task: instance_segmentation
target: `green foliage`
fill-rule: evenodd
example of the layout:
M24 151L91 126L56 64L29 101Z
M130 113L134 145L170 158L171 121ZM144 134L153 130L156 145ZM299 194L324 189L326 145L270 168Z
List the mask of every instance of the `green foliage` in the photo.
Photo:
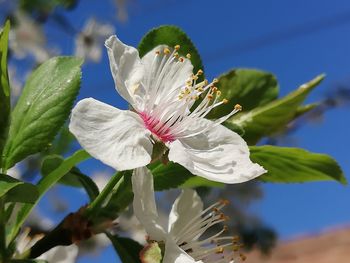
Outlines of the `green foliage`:
M300 106L306 98L309 93L323 80L324 76L321 75L301 86L295 91L280 99L271 102L261 107L256 108L248 112L244 112L236 116L234 116L226 122L241 126L245 132L243 137L249 145L255 145L262 137L271 135L282 129L291 121L300 115L301 112L306 112L304 108L300 108ZM310 110L310 107L305 109Z
M0 34L0 113L0 168L2 161L2 151L6 140L10 118L11 107L10 102L10 90L7 66L8 39L10 27L9 21L7 21L4 28Z
M178 51L180 55L185 56L188 52L191 56L191 61L194 67L194 72L196 72L200 69L204 70L203 69L203 65L199 54L196 48L188 36L179 28L175 26L169 25L164 25L157 28L151 30L144 36L139 44L138 49L141 57L143 57L146 53L150 51L157 46L164 44L170 47L174 47L176 45L180 45L181 47Z
M0 198L5 197L5 202L11 202L30 203L34 203L38 197L39 193L36 187L37 186L31 185L33 184L23 182L12 177L4 174L0 174Z
M71 186L78 187L84 187L84 188L89 196L91 201L97 197L99 193L99 189L91 178L81 172L77 167L73 167L72 169L59 180L59 183ZM41 169L41 173L43 177L47 176L56 169L64 162L64 158L58 155L49 155L44 158L42 164Z
M49 60L36 69L29 78L25 86L22 94L13 112L11 126L10 124L9 136L4 148L4 167L7 169L11 167L16 163L22 160L29 155L44 150L54 138L57 133L68 117L79 90L81 75L80 67L83 60L72 57L57 57Z
M41 179L38 184L37 188L39 192L39 195L34 204L27 204L22 207L19 211L16 219L11 226L10 232L8 234L8 241L12 241L15 237L17 235L18 231L22 225L29 214L45 193L52 187L77 164L91 157L89 154L83 150L79 150L71 156L66 159L54 170L49 174Z
M134 196L132 189L131 179L132 171L128 170L129 171L117 172L121 175L120 178L121 178L109 194L108 198L106 198L105 203L102 208L98 212L98 220L103 218L114 219L118 216L118 214L124 211L129 205L132 201Z
M160 162L156 162L158 163L153 164L148 167L151 171L153 175L154 179L154 187L155 191L161 191L181 187L192 187L192 188L204 186L216 187L220 187L223 185L220 183L211 181L204 178L200 177L194 175L182 166L176 163L170 162L166 165L165 165Z
M324 154L319 154L310 152L303 149L272 146L265 145L267 146L254 146L250 147L252 161L258 163L264 167L268 172L260 177L259 177L262 181L278 183L297 183L317 181L323 181L334 180L346 185L346 179L341 169L335 160L329 156Z
M142 248L142 246L137 242L131 239L122 237L114 236L110 234L106 234L112 243L113 246L117 252L120 258L123 263L141 263L140 259L139 258L139 254Z
M219 107L214 108L207 117L216 119L228 114L233 110L235 104L240 104L243 108L244 111L249 111L260 106L262 106L276 99L278 95L279 89L277 81L273 74L266 72L253 69L236 69L222 75L218 79L219 81L216 86L218 87L221 92L221 98L224 98L228 100L228 104L223 104Z

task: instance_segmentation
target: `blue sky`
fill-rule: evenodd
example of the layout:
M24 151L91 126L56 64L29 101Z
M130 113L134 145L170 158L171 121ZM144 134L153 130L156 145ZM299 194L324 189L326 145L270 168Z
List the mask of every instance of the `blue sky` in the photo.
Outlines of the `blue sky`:
M152 28L164 24L173 24L182 28L191 38L196 45L202 57L207 77L212 78L232 68L243 67L263 69L274 73L278 78L282 95L286 94L301 84L321 73L327 73L327 78L309 98L309 102L320 100L337 83L347 84L350 78L350 2L346 0L296 0L290 1L271 0L261 1L255 0L209 1L133 0L129 10L129 21L123 24L115 20L115 11L111 0L99 1L81 1L75 10L64 15L80 29L88 17L92 16L115 25L117 34L123 42L136 46L143 35ZM350 223L350 210L349 205L350 189L334 182L321 182L304 184L263 184L265 196L262 200L254 204L251 210L260 216L267 224L276 229L281 238L286 239L305 233L317 233L323 229ZM339 162L346 175L350 174L348 150L350 146L348 136L350 129L348 108L327 112L323 123L306 125L295 133L299 146L315 152L330 154ZM89 64L83 67L83 84L79 98L94 97L112 105L126 108L126 104L115 92L106 54L100 64ZM73 53L73 40L57 29L49 22L46 28L51 42L59 42L65 54ZM110 248L98 260L106 260L114 253ZM89 262L85 257L80 262ZM94 162L94 166L102 164Z

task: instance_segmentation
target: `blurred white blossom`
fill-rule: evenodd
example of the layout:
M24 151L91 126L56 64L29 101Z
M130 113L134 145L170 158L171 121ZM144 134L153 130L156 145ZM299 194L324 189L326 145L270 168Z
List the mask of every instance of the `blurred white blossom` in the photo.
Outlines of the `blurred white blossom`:
M49 50L46 46L46 39L43 30L39 24L29 16L23 12L17 10L14 14L15 23L10 32L9 39L9 44L12 51L14 55L18 60L30 55L33 56L37 63L41 63L50 58L51 54L55 52L53 49Z
M83 30L77 37L75 43L76 44L75 51L75 55L83 58L88 61L89 60L96 63L101 60L103 44L105 39L109 36L114 33L114 29L112 25L100 22L93 18L90 18L87 22Z

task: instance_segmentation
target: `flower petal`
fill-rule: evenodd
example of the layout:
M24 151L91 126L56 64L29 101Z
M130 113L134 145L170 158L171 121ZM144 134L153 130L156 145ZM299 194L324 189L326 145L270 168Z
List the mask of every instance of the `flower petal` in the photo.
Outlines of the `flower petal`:
M164 241L166 237L165 229L160 225L156 206L154 192L153 177L150 171L146 167L142 167L134 170L132 177L132 184L134 195L133 205L134 213L149 235L152 240L160 241Z
M163 263L199 263L202 261L197 261L190 256L182 249L177 245L173 239L169 236L166 241L165 248Z
M169 154L169 160L179 163L195 175L201 176L210 180L226 183L239 183L251 180L266 172L264 168L257 164L252 162L249 158L249 149L245 141L237 134L221 125L219 125L206 130L204 133L175 141L169 144L170 151ZM207 120L203 120L199 125L211 125L211 121Z
M143 77L144 73L144 69L142 65L140 60L138 51L133 47L126 45L119 40L114 34L106 40L105 45L107 49L108 54L110 63L111 72L113 76L118 93L126 100L133 105L135 104L134 97L134 93L138 88Z
M69 128L84 149L95 158L100 160L104 163L118 170L128 170L147 165L151 161L152 145L149 137L151 132L144 128L142 119L136 114L130 111L123 111L91 98L80 101L73 109Z
M74 243L73 245L67 246L58 246L51 249L45 253L41 255L41 256L37 258L43 260L50 262L59 263L72 263L76 262L76 260L78 253L78 248Z
M191 189L185 189L179 196L175 201L172 207L169 217L169 227L168 232L174 236L175 236L187 225L191 222L191 220L200 215L203 210L203 204L200 197L198 196L197 192Z

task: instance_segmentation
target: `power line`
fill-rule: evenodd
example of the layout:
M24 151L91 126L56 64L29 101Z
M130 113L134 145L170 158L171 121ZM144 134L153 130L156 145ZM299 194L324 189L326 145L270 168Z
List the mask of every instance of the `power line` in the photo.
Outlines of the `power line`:
M350 23L350 9L348 11L332 16L294 26L286 29L276 31L269 34L254 38L244 41L238 43L234 43L210 53L204 56L206 60L211 62L219 60L225 58L251 51L280 42L289 40L304 36L349 23Z

